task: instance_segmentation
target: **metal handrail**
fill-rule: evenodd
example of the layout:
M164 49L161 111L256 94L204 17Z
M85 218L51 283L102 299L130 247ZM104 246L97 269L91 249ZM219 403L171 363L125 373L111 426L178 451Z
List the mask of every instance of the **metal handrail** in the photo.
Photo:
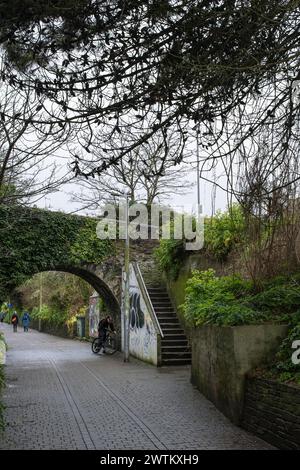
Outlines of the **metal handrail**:
M157 317L151 300L146 286L142 275L138 264L137 262L131 262L132 265L137 278L140 289L142 292L144 297L148 304L150 315L154 324L156 330L160 335L163 339L164 336L162 331Z

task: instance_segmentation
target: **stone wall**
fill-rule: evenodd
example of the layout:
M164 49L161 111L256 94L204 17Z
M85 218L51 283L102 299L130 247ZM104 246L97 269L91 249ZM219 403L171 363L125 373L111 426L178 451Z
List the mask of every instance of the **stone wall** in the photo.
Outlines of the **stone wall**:
M41 324L41 332L61 337L68 338L73 338L76 336L77 332L77 326L75 322L72 326L72 328L68 328L67 325L52 325L47 322L43 321ZM30 328L32 328L36 330L39 330L39 324L38 320L32 320L30 323Z
M192 336L192 383L232 421L236 424L240 424L243 408L245 378L247 373L258 366L270 361L282 340L286 336L288 327L281 325L248 325L246 326L226 327L210 326L200 327L194 330Z
M300 387L293 386L284 384L280 384L274 381L252 377L247 377L244 409L242 423L242 427L260 437L275 446L281 449L295 449L300 450Z
M139 359L154 365L159 365L160 360L160 356L159 352L160 348L159 336L156 330L155 326L147 300L146 295L141 286L141 280L138 276L133 263L131 263L130 266L129 285L130 305L130 339L129 350L131 355Z

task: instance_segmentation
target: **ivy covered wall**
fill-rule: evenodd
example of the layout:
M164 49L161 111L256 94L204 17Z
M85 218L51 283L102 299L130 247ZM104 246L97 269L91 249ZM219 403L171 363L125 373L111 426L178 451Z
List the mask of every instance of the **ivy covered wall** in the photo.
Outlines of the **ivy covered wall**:
M101 240L96 237L96 228L97 220L85 217L21 206L0 206L0 300L5 298L10 291L37 272L51 270L65 266L80 266L85 263L99 263L114 253L115 246L110 240Z

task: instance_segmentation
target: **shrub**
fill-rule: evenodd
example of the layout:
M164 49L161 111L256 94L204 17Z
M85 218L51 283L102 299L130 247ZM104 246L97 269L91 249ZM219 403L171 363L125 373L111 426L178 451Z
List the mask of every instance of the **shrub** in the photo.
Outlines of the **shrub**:
M219 212L213 217L204 219L204 248L219 261L224 261L230 252L234 247L245 239L245 219L241 208L237 205L233 205L230 210L224 213ZM161 240L159 248L156 249L156 258L161 268L167 275L171 279L176 279L186 255L185 248L185 243L184 239L178 240L171 239L169 240ZM173 228L173 223L172 222L170 228L172 238ZM193 220L193 228L195 231L195 220Z
M245 240L246 227L245 220L242 210L239 205L233 205L229 210L223 213L219 211L212 217L205 220L205 229L204 233L205 247L214 257L220 261L224 261L233 248Z
M254 296L252 296L251 301L254 306L258 308L270 311L274 314L283 312L288 313L295 312L300 306L300 286L295 286L286 284L284 285L279 285L271 286L262 292Z
M246 281L236 276L231 276L217 277L212 269L205 271L194 271L192 277L187 281L185 303L183 304L184 314L189 323L198 326L207 324L228 325L237 325L264 322L267 318L266 314L253 308L245 303L243 299L253 291L253 286L250 281Z
M255 294L253 283L235 276L217 277L212 269L205 271L194 271L192 277L187 282L185 302L183 306L185 316L189 323L195 326L214 324L220 326L231 326L247 324L256 324L266 322L280 322L288 323L290 327L288 335L282 343L270 367L263 373L282 382L291 381L300 384L300 365L292 363L292 355L294 351L292 347L293 341L300 341L300 287L298 283L299 276L274 278L274 284L270 280L264 284L264 291Z
M155 251L155 256L161 269L165 272L169 279L175 280L178 276L180 268L184 259L185 255L184 243L183 240L175 240L173 239L167 240L161 239L159 247Z
M56 326L64 324L67 320L67 315L66 311L61 311L55 310L47 305L42 305L41 309L40 310L37 306L33 308L31 314L32 319L40 320L48 322L49 324L56 325Z

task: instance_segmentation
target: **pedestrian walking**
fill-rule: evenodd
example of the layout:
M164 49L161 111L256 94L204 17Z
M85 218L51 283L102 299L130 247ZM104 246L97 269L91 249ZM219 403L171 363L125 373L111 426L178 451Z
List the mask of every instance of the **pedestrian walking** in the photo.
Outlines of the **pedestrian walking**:
M25 311L22 318L22 324L24 328L24 332L28 332L30 321L30 317L28 312L26 311Z
M17 328L19 321L19 319L16 311L15 311L12 316L11 321L11 322L13 326L13 332L17 332Z
M5 313L4 312L0 312L0 322L3 323L5 317Z

